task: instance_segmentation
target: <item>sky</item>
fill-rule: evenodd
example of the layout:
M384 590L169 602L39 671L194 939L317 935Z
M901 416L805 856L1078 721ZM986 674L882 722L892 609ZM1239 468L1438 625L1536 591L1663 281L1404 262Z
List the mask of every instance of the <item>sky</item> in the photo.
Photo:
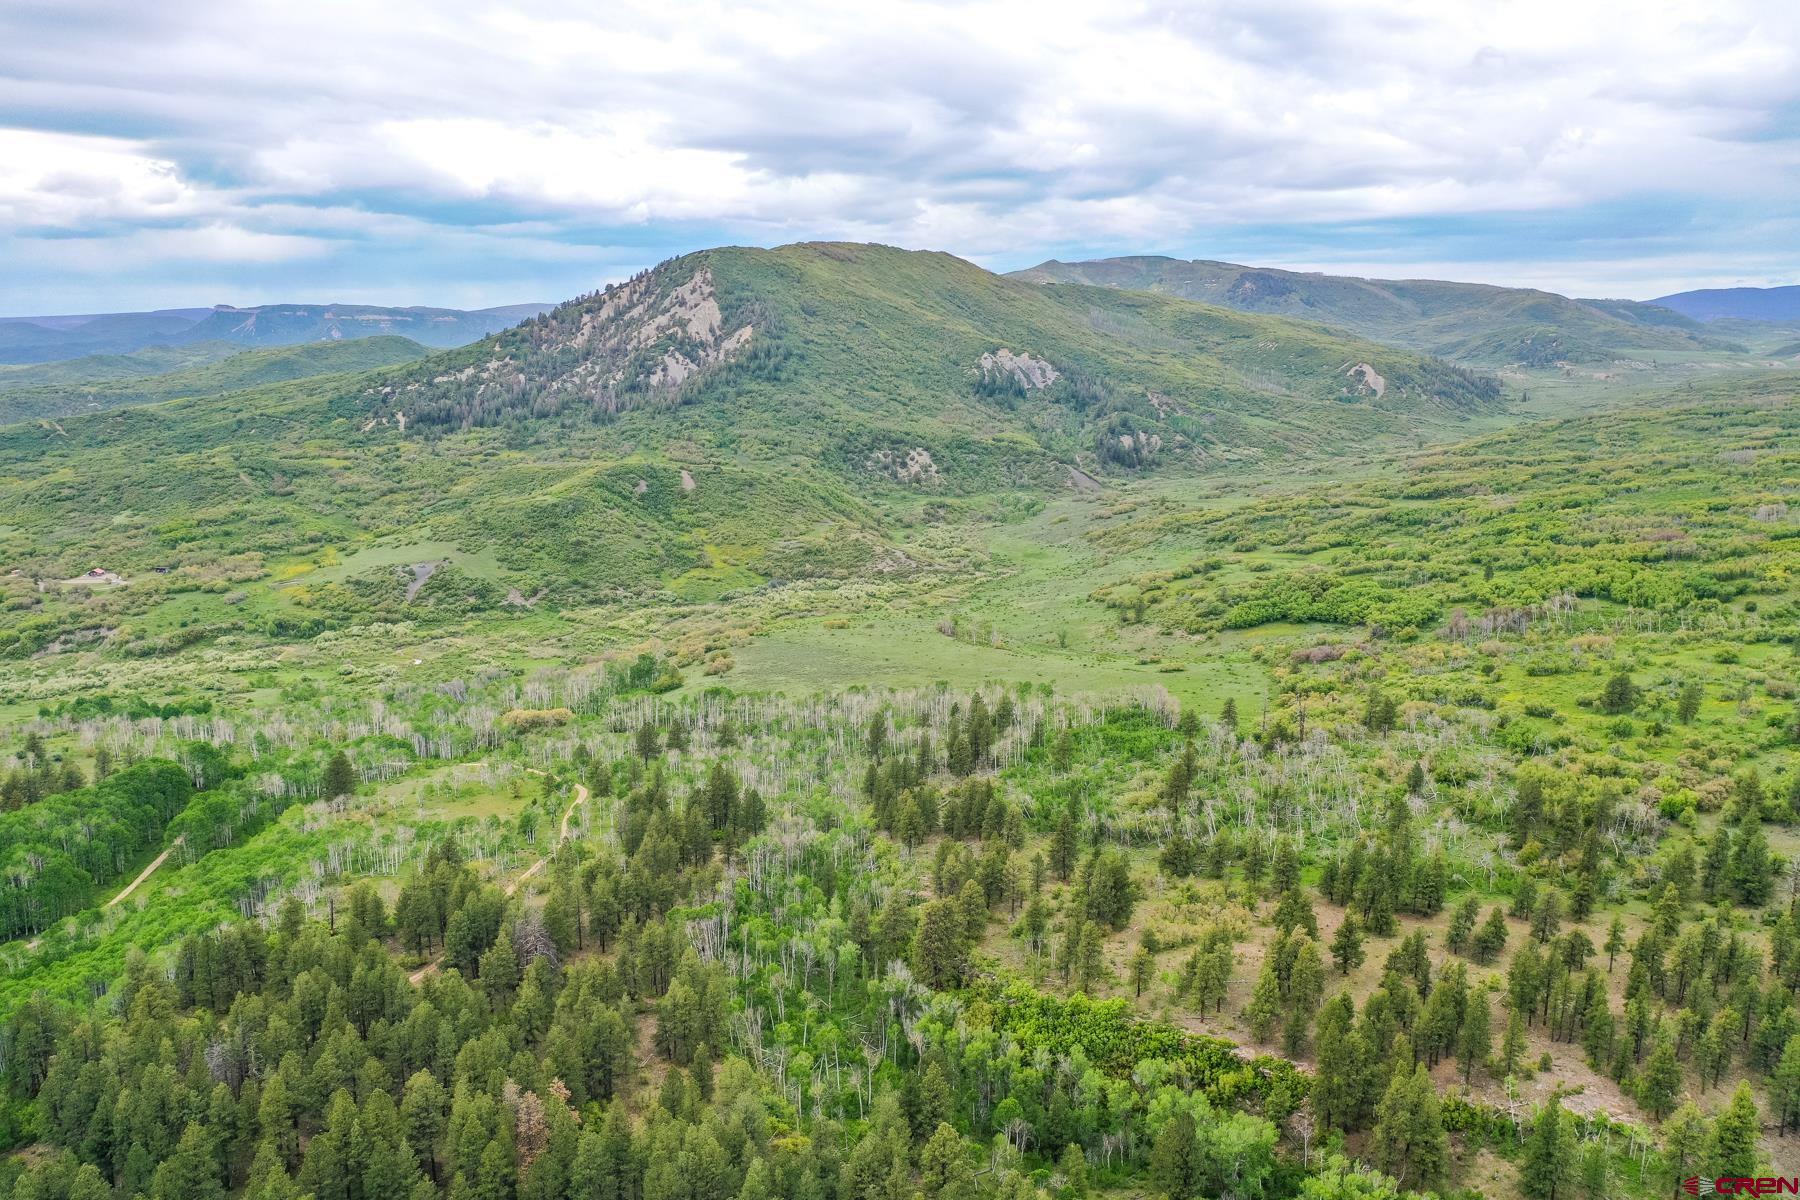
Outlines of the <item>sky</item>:
M841 238L949 251L999 271L1044 261L1147 252L1353 274L1464 279L1640 299L1692 287L1800 283L1800 5L1788 0L1424 0L1230 0L1191 4L990 0L959 4L805 0L765 3L258 0L7 0L0 8L0 315L295 301L476 306L569 298L691 249Z

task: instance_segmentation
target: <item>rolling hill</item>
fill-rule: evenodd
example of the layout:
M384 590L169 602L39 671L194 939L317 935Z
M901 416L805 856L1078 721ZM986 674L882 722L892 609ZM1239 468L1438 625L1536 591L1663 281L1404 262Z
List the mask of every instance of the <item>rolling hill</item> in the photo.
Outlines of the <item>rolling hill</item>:
M174 309L155 312L0 318L0 363L23 364L48 363L102 355L128 355L150 348L221 342L241 347L272 346L379 336L404 336L420 344L442 348L466 344L544 311L548 304L519 304L479 310L416 307L400 308L354 305L278 304L244 308L222 305L209 309Z
M82 629L135 629L170 594L196 588L209 596L172 637L205 637L229 629L273 636L381 615L398 620L648 596L700 599L781 581L934 570L931 550L896 546L898 523L970 516L993 496L1096 490L1110 477L1225 471L1445 434L1499 411L1503 393L1492 378L1303 323L1106 288L1047 288L996 276L948 255L834 244L692 254L475 344L359 376L265 382L244 390L0 429L0 561L21 585L14 649L39 648ZM416 564L365 557L330 575L313 569L334 547L429 543ZM29 580L71 580L98 565L140 584L99 595L86 588L34 594ZM251 354L197 369L217 375ZM427 583L396 568L429 565Z
M377 336L346 341L305 343L250 350L225 342L203 342L174 347L153 347L128 355L97 356L58 363L0 368L0 422L63 417L117 407L185 397L207 397L279 382L337 373L356 373L415 360L429 353L425 347L400 336Z
M1787 323L1800 321L1800 284L1767 288L1746 287L1692 290L1660 297L1648 302L1700 322L1710 322L1727 319L1764 322Z
M1468 365L1492 368L1519 366L1539 368L1565 363L1589 364L1693 351L1732 352L1738 347L1708 334L1701 325L1670 310L1623 300L1578 300L1542 291L1433 280L1385 280L1287 271L1200 260L1188 261L1156 256L1140 256L1071 263L1052 261L1012 274L1014 278L1049 284L1079 284L1155 292L1251 312L1309 320Z
M566 413L615 419L626 413L682 408L684 422L712 438L813 452L856 475L871 455L926 449L939 464L937 482L956 488L970 482L945 473L945 458L1002 448L1006 457L1140 467L1165 458L1202 466L1220 457L1362 441L1491 409L1500 399L1495 381L1419 356L1287 321L1101 288L1047 290L991 274L950 255L835 243L757 250L722 248L680 258L626 284L571 302L513 330L442 356L352 399L358 410L432 429L464 429Z

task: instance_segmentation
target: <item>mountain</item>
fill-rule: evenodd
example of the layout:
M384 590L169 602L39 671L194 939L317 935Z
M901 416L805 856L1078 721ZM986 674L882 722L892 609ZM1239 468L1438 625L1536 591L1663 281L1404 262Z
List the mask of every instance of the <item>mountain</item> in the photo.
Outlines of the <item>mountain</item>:
M248 352L244 346L214 341L169 346L158 345L127 353L105 353L41 363L0 364L0 390L8 391L34 387L87 385L148 377L205 365Z
M278 382L338 373L358 373L415 360L429 353L426 348L403 337L377 336L344 341L309 343L250 350L225 342L203 342L173 347L151 347L131 355L106 355L31 366L0 367L0 422L51 418L182 397L209 397Z
M400 308L354 305L277 304L244 309L222 307L180 334L180 341L222 340L252 346L282 345L375 336L403 336L420 344L435 347L452 347L466 344L544 311L549 305L528 304L473 311L419 307Z
M811 244L764 250L725 248L693 254L476 343L363 375L309 379L0 429L0 557L24 579L71 580L97 566L157 584L94 597L28 594L13 646L37 649L95 623L146 638L159 593L197 575L238 599L205 601L165 636L192 638L227 629L273 635L373 619L428 620L629 597L704 599L793 580L852 580L951 568L958 559L944 544L901 545L902 532L1144 475L1193 475L1403 443L1496 415L1504 399L1495 379L1309 324L1141 293L1033 284L997 276L949 255L861 245Z
M1745 287L1693 290L1660 297L1648 302L1700 322L1709 322L1732 318L1753 321L1782 323L1800 321L1800 284L1767 288Z
M1737 350L1733 344L1709 336L1700 324L1665 309L1624 300L1578 300L1543 291L1433 280L1389 280L1295 272L1203 260L1187 261L1157 256L1138 256L1071 263L1053 260L1013 274L1014 278L1045 284L1079 284L1155 292L1251 312L1305 319L1469 365L1484 367L1548 367L1563 363L1599 363L1679 352Z
M203 319L213 311L210 307L160 309L142 313L75 314L11 317L0 317L0 325L11 324L31 324L55 330L71 330L100 320L119 317L138 318L172 318L190 325Z
M854 474L869 455L900 454L934 441L937 453L986 455L1000 443L1016 458L1136 464L1146 439L1199 465L1217 453L1363 441L1427 422L1454 421L1498 403L1495 381L1420 356L1297 323L1160 297L1095 288L1046 289L992 274L951 255L827 242L763 250L723 248L679 258L625 284L570 302L531 322L425 363L353 401L379 418L403 418L416 428L462 429L567 413L606 416L681 407L711 437L813 447Z
M478 310L303 304L278 304L247 308L175 309L152 312L0 318L0 365L54 362L99 355L132 354L151 347L223 342L241 347L280 345L381 336L404 336L423 345L443 348L465 344L548 310L549 304L518 304Z

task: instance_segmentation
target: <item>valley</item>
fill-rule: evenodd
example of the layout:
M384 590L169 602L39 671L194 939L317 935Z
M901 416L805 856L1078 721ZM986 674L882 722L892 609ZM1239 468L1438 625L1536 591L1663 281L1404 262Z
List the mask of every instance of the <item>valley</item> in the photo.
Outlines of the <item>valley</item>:
M1668 1196L1688 1174L1794 1172L1800 1111L1800 372L1743 335L1648 306L1363 280L1241 311L1252 270L1132 258L999 276L947 255L837 242L701 251L445 350L392 338L8 368L0 383L0 889L6 1195L468 1198L1224 1196L1236 1200Z

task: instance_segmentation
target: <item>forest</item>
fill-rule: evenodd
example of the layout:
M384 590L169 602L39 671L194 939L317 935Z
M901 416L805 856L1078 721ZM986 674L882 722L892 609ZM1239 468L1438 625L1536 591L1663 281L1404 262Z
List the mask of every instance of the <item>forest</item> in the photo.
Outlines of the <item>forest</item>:
M786 1200L1383 1200L1656 1200L1698 1180L1800 1171L1800 450L1791 374L1703 378L1630 405L1576 377L1533 375L1534 402L1509 381L1292 320L1108 288L1002 279L944 255L822 244L693 255L444 356L0 429L0 605L0 1200Z

